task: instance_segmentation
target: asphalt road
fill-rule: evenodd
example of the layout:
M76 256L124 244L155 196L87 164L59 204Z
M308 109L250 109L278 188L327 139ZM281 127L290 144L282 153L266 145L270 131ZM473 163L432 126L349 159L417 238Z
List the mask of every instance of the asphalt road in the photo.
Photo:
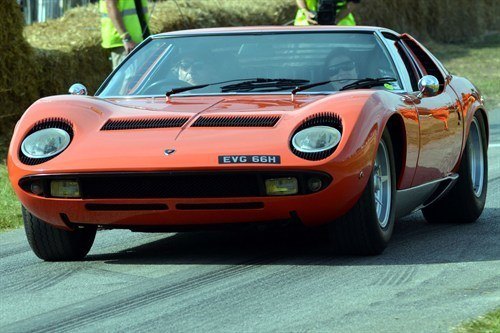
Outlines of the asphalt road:
M181 234L140 234L127 231L100 231L86 261L69 263L44 263L32 254L22 229L0 234L0 332L136 331L207 332L317 331L344 332L445 332L466 319L475 317L500 305L500 110L491 113L491 141L489 153L490 172L487 205L479 221L471 225L428 225L419 212L397 222L392 242L383 255L375 257L333 257L327 253L321 234L312 233L305 235L292 232L212 232Z

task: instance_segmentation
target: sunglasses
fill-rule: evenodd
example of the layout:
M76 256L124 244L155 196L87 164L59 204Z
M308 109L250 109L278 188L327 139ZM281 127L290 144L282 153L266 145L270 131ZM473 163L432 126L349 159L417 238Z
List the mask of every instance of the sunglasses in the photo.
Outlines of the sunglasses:
M203 62L199 61L181 61L180 66L182 68L186 70L197 68L200 68L204 66Z
M349 60L344 62L329 66L328 69L328 73L330 76L334 76L339 74L341 70L344 71L353 71L351 70L355 69L355 64L354 62Z

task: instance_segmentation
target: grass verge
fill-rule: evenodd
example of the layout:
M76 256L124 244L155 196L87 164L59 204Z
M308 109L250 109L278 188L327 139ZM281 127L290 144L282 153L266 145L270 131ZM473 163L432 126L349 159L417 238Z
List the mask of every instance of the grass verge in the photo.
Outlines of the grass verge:
M500 332L500 308L497 309L475 319L462 324L453 330L454 333L496 333Z
M0 231L15 228L22 226L22 220L21 209L20 204L15 195L8 178L7 169L6 165L2 163L0 166Z
M462 44L442 44L430 43L427 45L429 49L447 68L453 74L465 77L475 84L484 96L486 106L489 111L500 108L500 69L500 56L500 34L494 34L487 37L481 42Z

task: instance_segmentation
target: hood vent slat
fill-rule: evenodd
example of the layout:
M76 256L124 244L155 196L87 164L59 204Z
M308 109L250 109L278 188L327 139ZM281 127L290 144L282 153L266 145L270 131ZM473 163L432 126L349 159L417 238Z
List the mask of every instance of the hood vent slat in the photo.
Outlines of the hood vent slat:
M280 115L272 115L268 116L201 116L193 123L192 127L273 127L277 123L280 118Z
M102 131L113 130L123 130L146 129L169 128L178 127L182 127L189 119L189 117L171 117L165 118L149 118L127 119L109 119L104 125L101 129Z

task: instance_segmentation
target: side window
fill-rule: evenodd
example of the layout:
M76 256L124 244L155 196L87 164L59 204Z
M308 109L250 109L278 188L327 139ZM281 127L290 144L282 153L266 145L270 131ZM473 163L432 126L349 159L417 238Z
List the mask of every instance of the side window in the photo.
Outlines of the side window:
M416 59L421 65L425 75L431 75L435 76L438 80L441 86L444 86L445 78L442 73L440 69L430 56L414 41L410 39L406 38L402 41L408 48Z
M417 67L412 63L411 59L404 50L401 46L399 41L399 37L390 33L384 32L382 34L387 41L387 45L392 49L391 51L394 55L398 54L404 64L407 73L410 80L412 91L418 91L418 83L419 73Z

